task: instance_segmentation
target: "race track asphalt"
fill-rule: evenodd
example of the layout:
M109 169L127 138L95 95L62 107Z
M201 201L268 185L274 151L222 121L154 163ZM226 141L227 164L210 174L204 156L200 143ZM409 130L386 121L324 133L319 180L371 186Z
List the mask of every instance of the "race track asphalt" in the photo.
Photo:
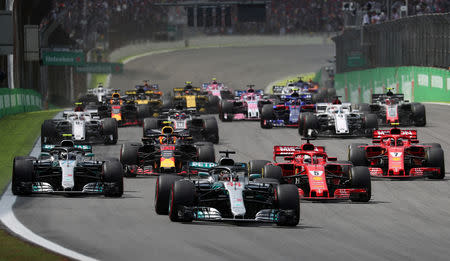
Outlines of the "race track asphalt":
M338 260L450 260L450 191L449 180L412 180L402 181L382 180L372 181L373 194L370 203L335 202L331 203L301 202L301 222L296 228L282 228L267 224L242 226L227 224L194 222L190 224L172 223L167 216L156 216L153 207L155 177L139 177L125 180L125 193L123 198L42 196L19 198L14 207L14 211L19 220L36 233L63 246L102 260ZM268 83L285 76L314 71L334 54L332 46L316 46L202 49L175 52L150 56L126 64L124 74L112 76L111 88L130 89L145 79L158 82L163 90L180 87L188 80L198 84L215 77L236 89L251 83L263 89ZM272 147L277 144L294 145L301 142L295 129L261 130L258 122L220 123L220 144L216 147L216 151L224 148L237 151L236 158L243 161L254 159L272 159ZM439 142L446 153L447 170L450 168L450 106L426 104L428 127L418 128L420 140L424 142ZM96 146L94 151L98 157L118 156L120 145L127 141L139 141L142 131L139 127L120 128L119 135L119 144L114 146ZM314 142L319 145L325 145L330 156L347 159L347 144L354 142L370 142L366 139L323 139Z

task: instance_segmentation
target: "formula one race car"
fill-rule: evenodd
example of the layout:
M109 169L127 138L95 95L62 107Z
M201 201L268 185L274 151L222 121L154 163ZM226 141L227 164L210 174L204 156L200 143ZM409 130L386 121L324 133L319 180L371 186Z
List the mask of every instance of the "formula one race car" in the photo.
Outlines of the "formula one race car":
M105 88L104 88L102 83L98 83L98 84L97 88L89 89L86 94L78 99L79 102L96 104L98 105L106 101L107 97L107 96L111 94L111 89Z
M146 136L142 138L142 143L126 143L122 145L120 156L120 160L125 169L125 176L129 177L133 177L138 174L149 175L157 175L161 173L177 173L181 171L188 161L196 160L201 161L215 161L215 152L212 143L206 142L194 142L191 136L184 132L174 132L173 128L169 126L162 127L161 132Z
M139 112L141 117L143 114L156 117L159 115L159 111L163 108L164 103L162 97L162 92L150 90L144 91L141 86L137 86L137 88L142 88L137 90L130 90L125 92L126 97L124 98L128 104L133 104L136 108L136 113Z
M190 162L188 170L184 176L178 175L169 175L159 176L156 183L155 206L156 214L168 214L171 221L178 222L204 221L245 222L264 222L275 223L281 226L295 226L299 223L300 211L299 193L295 185L289 184L279 184L278 180L270 178L270 173L266 173L266 178L253 178L249 175L246 163L237 163L227 156L235 152L225 151L226 157L221 159L218 164L211 162Z
M337 161L337 158L332 157L328 157L323 146L314 146L309 141L299 146L274 146L273 159L275 163L271 164L267 161L261 160L255 160L250 162L249 170L253 173L258 173L264 175L269 171L277 171L273 167L282 168L279 170L279 179L286 183L295 184L298 188L301 199L318 200L344 200L349 199L356 202L366 202L370 200L371 196L371 180L369 171L367 167L353 166L351 162L343 161ZM285 162L277 162L277 157L284 157Z
M349 146L349 159L354 165L361 166L368 166L372 176L377 177L397 178L418 177L428 177L432 179L443 179L445 175L444 153L440 145L436 143L418 144L417 135L416 130L403 130L396 128L388 130L375 130L373 133L373 145L361 144L353 144Z
M234 97L234 93L226 86L222 83L217 82L217 78L213 78L211 82L209 83L203 83L202 86L203 92L208 93L208 95L212 96L216 96L218 98L217 102L218 102L223 99L233 99Z
M186 86L183 88L174 88L173 90L174 96L172 102L172 106L177 108L190 109L196 109L200 113L215 112L217 105L217 99L211 100L209 99L212 98L200 90L202 89L197 87L193 87L191 82L186 82Z
M196 141L208 141L217 144L219 141L219 131L217 122L215 117L202 117L193 111L185 110L169 110L168 112L164 112L157 118L148 118L144 119L143 128L143 136L153 135L155 131L160 131L162 127L168 125L173 127L176 132L185 131Z
M34 193L87 194L103 194L108 197L121 197L123 193L123 170L122 166L118 160L114 159L103 161L94 160L92 152L91 146L87 145L75 145L71 140L61 141L60 146L50 145L43 145L41 154L39 158L18 156L14 158L12 180L12 191L14 195L28 195Z
M352 109L352 105L349 103L336 104L328 103L318 103L316 106L316 113L301 113L299 117L298 131L300 135L307 137L325 136L338 137L366 136L370 136L373 130L378 127L376 115L374 114L366 114Z
M372 94L372 104L359 104L359 110L361 111L370 113L374 113L378 116L379 124L388 126L392 123L398 123L403 126L407 126L411 125L418 126L426 126L426 115L425 106L420 103L411 103L404 99L404 94L396 94L392 93L392 88L388 88L388 92L385 94Z
M275 127L298 127L298 120L301 112L313 112L315 108L315 105L311 103L311 94L299 94L294 88L294 92L290 95L282 96L280 97L281 101L275 105L270 104L266 104L262 107L261 116L261 127L269 129Z
M308 93L311 95L311 99L313 103L322 102L326 102L332 99L336 94L335 88L319 88L319 84L314 82L310 79L309 81L303 81L302 77L298 77L298 80L292 80L287 82L285 86L276 85L272 87L272 93L277 96L286 95L291 95L294 91L294 89L299 89L301 93Z
M97 110L101 118L113 118L117 120L119 127L123 126L140 125L142 124L143 119L151 116L150 106L145 104L137 106L133 98L123 97L120 96L120 90L114 90L110 99L102 106Z
M64 111L63 115L64 119L59 119L45 120L41 127L41 144L58 144L65 139L70 139L77 144L97 143L112 144L116 144L118 139L118 127L116 119L109 118L101 120L93 111Z
M247 91L235 91L236 96L235 100L222 100L219 109L219 117L222 121L243 120L260 120L261 113L262 107L266 104L272 104L272 101L264 97L264 93L263 90L257 90L253 89L254 85L248 85Z

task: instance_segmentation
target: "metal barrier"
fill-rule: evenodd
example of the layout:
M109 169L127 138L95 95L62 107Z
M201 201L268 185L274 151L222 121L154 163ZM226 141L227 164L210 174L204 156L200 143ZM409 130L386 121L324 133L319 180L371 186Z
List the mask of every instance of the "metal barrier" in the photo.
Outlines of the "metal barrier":
M337 73L380 67L409 66L420 66L448 68L450 59L450 13L443 14L434 14L413 16L387 22L380 24L363 26L357 29L347 29L340 35L333 38L336 44L336 65Z

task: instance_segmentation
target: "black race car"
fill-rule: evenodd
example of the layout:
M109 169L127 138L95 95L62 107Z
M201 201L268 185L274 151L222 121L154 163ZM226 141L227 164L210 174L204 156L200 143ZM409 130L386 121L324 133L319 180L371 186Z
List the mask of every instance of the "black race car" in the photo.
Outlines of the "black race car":
M425 106L420 103L412 103L407 100L404 100L404 94L394 94L389 87L387 94L372 94L372 104L359 104L357 107L360 111L373 113L377 115L380 126L381 125L389 126L393 123L397 123L402 126L408 126L412 125L417 126L426 126L426 113Z
M161 173L177 173L181 171L187 162L194 160L203 161L214 161L215 155L213 144L209 142L194 142L192 136L185 132L175 132L171 126L166 126L158 133L153 133L142 138L142 143L126 143L122 145L120 156L120 160L124 167L126 177L133 177L139 174L148 175L158 175Z
M246 163L237 163L228 158L228 154L235 152L223 151L227 155L220 160L218 164L211 162L190 162L188 170L183 175L169 175L159 176L156 184L155 209L158 214L168 214L171 220L176 222L207 221L256 222L268 222L283 226L295 226L299 223L300 211L299 193L297 187L292 184L278 184L281 176L281 168L275 166L265 173L263 179L260 174L250 175Z
M43 145L41 154L38 158L27 156L19 156L14 158L12 180L12 191L14 195L28 195L33 193L68 194L103 194L108 197L121 197L123 193L123 169L121 163L116 159L112 159L101 161L95 160L90 145L74 145L72 140L61 141L60 146L50 145Z
M162 113L161 113L158 118L145 118L143 124L143 136L154 135L155 131L159 133L162 127L169 125L173 127L176 132L186 131L195 141L208 141L217 144L219 141L219 128L215 117L207 117L198 115L195 110L179 110L173 109Z

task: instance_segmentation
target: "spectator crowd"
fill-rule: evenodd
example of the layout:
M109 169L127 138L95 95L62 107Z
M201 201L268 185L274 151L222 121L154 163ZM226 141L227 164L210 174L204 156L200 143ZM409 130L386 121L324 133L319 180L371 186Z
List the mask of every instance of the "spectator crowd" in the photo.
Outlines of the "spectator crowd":
M82 48L91 45L95 40L104 38L110 28L119 28L124 25L132 25L134 33L143 33L167 26L167 21L169 12L168 8L154 5L155 3L184 2L179 0L61 0L54 0L53 8L48 15L42 21L40 27L44 31L53 21L60 20L62 28L71 39ZM341 30L344 25L344 15L349 10L343 10L343 2L353 2L350 0L272 0L266 22L259 26L259 33L296 33L319 32L332 32ZM361 13L361 24L375 24L404 16L404 7L405 1L399 1L391 0L392 5L387 8L385 0L376 0L370 1L354 0L356 8L350 11ZM409 0L407 14L412 15L418 15L430 13L441 13L450 11L450 0ZM235 24L239 28L243 26ZM217 1L226 2L227 0Z

